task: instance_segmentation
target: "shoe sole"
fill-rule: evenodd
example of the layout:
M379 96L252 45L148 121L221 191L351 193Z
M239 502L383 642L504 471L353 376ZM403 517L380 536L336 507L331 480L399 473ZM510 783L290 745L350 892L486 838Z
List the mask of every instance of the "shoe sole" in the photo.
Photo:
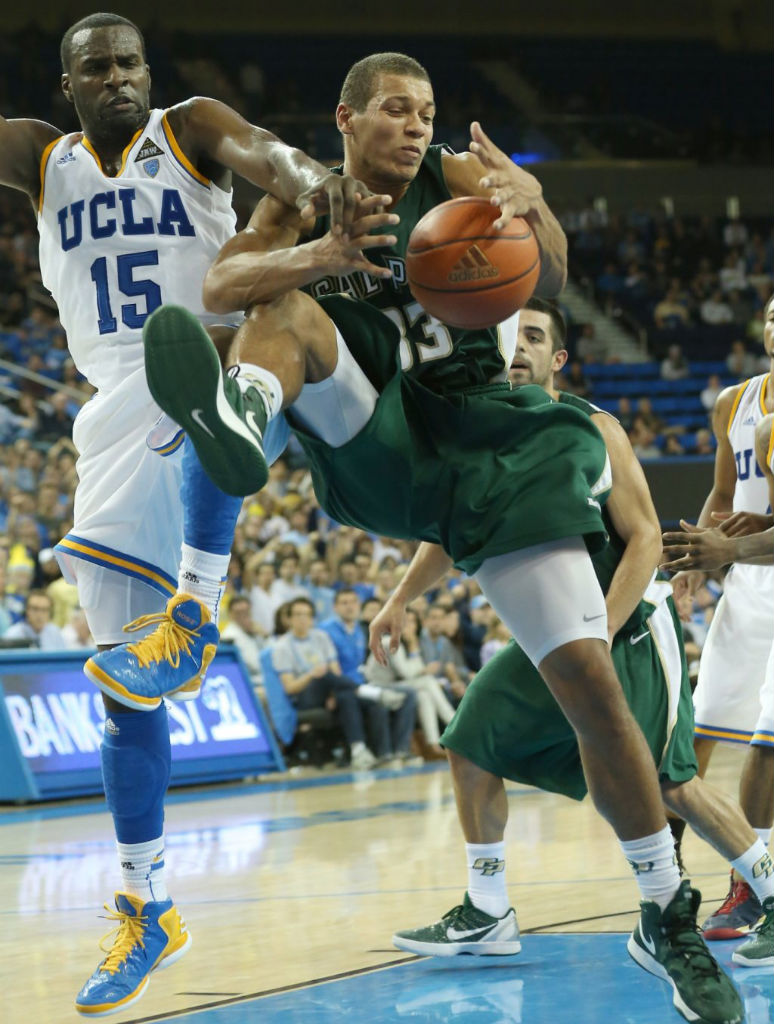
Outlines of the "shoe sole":
M755 922L752 924L739 927L726 927L710 928L706 931L702 929L702 936L705 941L729 941L744 938L748 936L755 926Z
M84 1005L75 1004L75 1009L80 1015L94 1018L108 1016L126 1010L138 1001L145 993L148 987L151 975L159 970L163 970L177 962L189 949L193 943L190 933L186 933L186 938L184 943L157 963L143 980L138 988L127 998L109 1007L93 1010Z
M477 942L439 943L425 942L409 939L396 934L392 938L393 945L399 949L423 955L435 957L451 957L460 955L485 956L506 956L515 955L521 952L521 942L517 940L498 940L490 942Z
M707 1020L703 1016L692 1009L685 1003L675 983L663 965L637 942L632 934L628 940L627 949L633 960L646 971L665 981L673 988L673 1004L685 1019L692 1022ZM740 1024L744 1016L738 1016L734 1018L727 1018L722 1024Z
M736 964L748 968L760 968L770 966L774 966L774 955L766 957L749 959L744 957L739 951L735 951L732 955L732 961Z
M143 332L146 376L151 395L162 410L184 429L194 445L203 467L212 481L227 494L242 497L260 491L268 479L268 468L261 444L229 404L226 396L220 359L206 331L195 317L186 310L175 306L164 306L154 312L146 323Z

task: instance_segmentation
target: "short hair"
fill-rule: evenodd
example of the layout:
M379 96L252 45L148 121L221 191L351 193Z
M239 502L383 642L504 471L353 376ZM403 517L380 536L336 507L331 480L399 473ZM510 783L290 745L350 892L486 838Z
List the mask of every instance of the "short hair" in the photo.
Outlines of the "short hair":
M554 353L566 347L567 328L565 319L557 303L553 301L533 296L527 302L524 308L545 314L550 318L551 326L550 331L552 343L552 349Z
M426 69L413 58L399 52L385 52L370 55L356 62L348 71L343 83L340 95L340 102L359 112L364 111L373 95L377 78L381 74L395 74L419 79L430 82L430 77Z
M359 596L356 591L352 588L348 587L343 587L338 589L335 595L334 600L334 606L342 596L353 595L359 600L360 600Z
M40 589L31 589L26 596L24 607L26 612L28 610L29 604L33 599L43 599L47 601L49 613L53 610L53 600L50 594L46 590Z
M316 610L314 603L308 598L299 596L288 603L288 614L292 615L294 608L299 605L306 605L311 611L314 617Z
M131 28L137 35L140 41L143 59L146 60L146 53L144 37L138 26L130 20L122 16L111 13L94 13L83 18L69 27L63 35L60 46L60 57L63 71L69 74L72 51L72 42L75 35L80 31L115 26L125 26Z
M236 605L243 604L247 604L249 607L251 603L249 598L245 595L241 594L235 594L231 599L229 606L229 611L233 609Z

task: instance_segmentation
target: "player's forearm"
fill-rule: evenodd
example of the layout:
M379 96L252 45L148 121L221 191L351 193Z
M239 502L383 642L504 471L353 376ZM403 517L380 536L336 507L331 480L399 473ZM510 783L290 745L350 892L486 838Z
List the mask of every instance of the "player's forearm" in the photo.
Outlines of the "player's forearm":
M733 538L733 561L750 564L769 565L774 564L774 526L761 533L741 537Z
M659 562L661 551L661 540L660 531L640 533L629 540L623 555L615 572L606 596L609 635L614 636L624 624L637 606L647 587Z
M300 150L286 145L278 141L269 149L268 162L272 172L269 183L264 186L270 193L290 206L295 206L296 201L301 194L316 186L330 174L330 170Z
M453 563L451 557L438 545L422 542L414 556L406 572L392 596L389 600L406 605L414 600L435 584L451 567Z
M256 304L269 302L295 289L301 288L324 276L327 269L316 254L314 242L292 248L269 251L239 253L213 265L207 273L203 288L203 299L205 308L214 313L226 313L236 310L245 310Z
M709 493L702 508L701 512L697 521L697 526L708 527L716 526L716 522L712 517L712 512L731 512L733 505L733 492L728 493L715 486Z
M554 298L559 295L567 281L567 238L561 226L543 198L535 201L534 207L525 217L532 228L539 246L541 261L541 274L534 294L547 298Z

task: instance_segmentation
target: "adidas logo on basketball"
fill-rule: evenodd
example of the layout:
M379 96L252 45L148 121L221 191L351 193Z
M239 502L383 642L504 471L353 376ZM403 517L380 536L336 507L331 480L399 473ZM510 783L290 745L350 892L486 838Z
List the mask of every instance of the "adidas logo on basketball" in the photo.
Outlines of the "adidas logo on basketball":
M480 248L474 244L469 248L458 262L454 264L447 278L451 282L457 282L479 280L499 276L500 272L491 262Z

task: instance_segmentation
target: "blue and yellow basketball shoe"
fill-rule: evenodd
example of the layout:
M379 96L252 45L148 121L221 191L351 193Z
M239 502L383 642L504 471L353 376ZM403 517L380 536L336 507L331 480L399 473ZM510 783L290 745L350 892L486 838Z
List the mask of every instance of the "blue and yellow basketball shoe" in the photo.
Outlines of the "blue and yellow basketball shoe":
M202 466L212 481L227 494L240 497L262 490L268 478L268 468L263 445L263 435L268 419L267 407L262 395L263 384L257 380L241 389L234 378L224 375L217 351L208 334L196 317L181 307L166 305L154 311L144 325L145 367L148 385L155 402L185 431L195 448Z
M108 954L79 992L75 1004L77 1011L87 1016L103 1016L126 1009L143 995L148 985L151 973L169 966L185 954L192 941L184 921L170 898L161 902L143 902L138 896L118 891L115 895L115 912L105 903L110 920L119 922L111 949L102 948Z
M164 697L180 700L195 699L199 692L206 672L217 650L219 633L206 606L188 594L178 594L168 601L165 612L142 616L125 627L125 631L133 632L155 624L157 628L142 640L103 651L89 658L84 667L85 674L105 694L120 703L136 710L151 711L158 707Z

